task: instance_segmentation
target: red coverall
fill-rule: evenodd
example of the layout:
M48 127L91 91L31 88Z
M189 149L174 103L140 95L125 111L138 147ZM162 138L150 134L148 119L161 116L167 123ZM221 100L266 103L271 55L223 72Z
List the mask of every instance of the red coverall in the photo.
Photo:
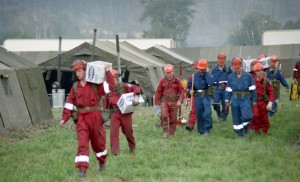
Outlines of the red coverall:
M190 112L189 115L188 122L188 126L193 128L195 126L197 118L196 115L195 103L194 105L195 100L194 95L192 98L191 95L187 92L186 96L191 99L190 104L192 104L191 107L192 107ZM192 78L192 75L189 75L188 79L188 83Z
M122 132L126 137L131 152L135 149L135 140L132 127L132 115L133 113L122 114L118 108L117 103L120 97L121 97L116 90L112 89L111 88L111 92L109 94L109 100L110 108L113 108L115 111L112 113L110 121L110 145L112 154L116 155L119 154L120 150L119 139L119 129L121 126ZM134 95L140 95L141 91L141 90L139 86L125 83L117 83L122 85L124 89L124 93L134 92ZM107 103L106 103L104 107L108 109Z
M94 108L99 107L99 100L104 94L105 96L104 88L102 83L97 85L98 97L96 94L91 84L87 82L84 88L78 80L78 85L76 91L76 98L72 87L63 110L62 118L66 123L71 116L72 110L74 106L82 110L78 112L78 120L76 125L78 148L75 160L75 166L81 170L79 171L86 171L89 166L89 141L91 140L92 149L96 153L96 157L100 165L104 165L107 156L106 143L106 132L103 126L104 123L102 119L100 110L91 109L92 106ZM106 71L106 80L111 88L115 87L116 83L110 71Z
M173 76L172 80L168 81L166 77L161 80L157 88L155 95L154 105L158 105L160 102L161 110L161 122L163 130L163 132L169 134L174 135L176 129L177 113L178 108L175 104L179 101L182 102L184 97L184 89L181 84L181 81L174 76Z
M265 90L264 86L265 87L263 84L263 80L265 79L259 80L254 79L255 84L257 93L257 104L256 108L253 108L253 118L249 125L250 129L254 130L255 132L259 133L262 128L264 134L267 134L270 124L268 118L268 111L266 108L266 107L269 101L270 102L274 103L275 99L275 95L273 87L268 81L267 85ZM268 101L265 101L264 98L265 93L268 97Z
M300 86L300 61L298 61L295 65L295 66L293 70L293 79L296 79L298 83L298 86Z

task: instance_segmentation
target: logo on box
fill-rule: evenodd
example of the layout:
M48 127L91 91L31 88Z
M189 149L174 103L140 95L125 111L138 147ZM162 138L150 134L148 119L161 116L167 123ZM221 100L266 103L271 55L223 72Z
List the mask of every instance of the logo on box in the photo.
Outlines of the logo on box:
M94 72L94 68L95 67L91 66L88 71L88 77L91 81L94 77L95 71Z

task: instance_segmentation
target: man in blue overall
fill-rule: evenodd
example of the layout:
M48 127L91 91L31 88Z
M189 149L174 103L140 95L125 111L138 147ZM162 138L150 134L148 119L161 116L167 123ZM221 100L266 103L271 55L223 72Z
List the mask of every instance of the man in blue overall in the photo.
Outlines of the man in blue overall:
M271 62L270 67L266 72L267 77L270 81L274 89L275 95L275 101L272 106L272 109L273 110L269 111L269 117L274 116L278 109L278 104L280 93L280 84L281 84L286 88L286 92L289 93L289 86L286 81L281 72L281 71L278 66L278 60L277 56L273 56L270 58Z
M225 89L227 85L228 77L228 75L232 73L231 67L226 65L225 66L226 55L223 53L219 53L218 56L218 65L215 66L212 71L212 75L214 79L215 86L214 89L215 93L213 101L213 107L214 109L217 113L218 118L218 122L225 121L223 122L227 121L227 119L228 111L226 111L225 107ZM221 111L221 107L222 105L222 109Z
M207 71L208 64L206 60L202 59L200 61L199 59L197 66L199 71L198 72L194 74L194 82L192 81L193 79L191 79L188 83L188 91L190 92L191 96L195 95L195 104L197 120L197 129L200 135L209 136L210 131L212 128L212 112L211 108L212 98L214 94L213 87L214 81L212 75L208 72Z
M248 126L253 116L252 107L256 107L256 102L257 98L256 89L252 76L248 73L242 69L242 60L239 58L234 58L232 62L232 68L236 71L229 75L228 82L225 93L225 100L227 108L231 105L231 109L233 122L233 128L239 137L243 137L248 138Z

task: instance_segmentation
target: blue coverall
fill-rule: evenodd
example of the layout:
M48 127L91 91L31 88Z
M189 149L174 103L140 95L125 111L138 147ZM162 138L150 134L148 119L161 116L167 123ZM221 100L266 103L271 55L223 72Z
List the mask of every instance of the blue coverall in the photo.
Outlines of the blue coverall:
M214 82L212 75L208 72L202 73L198 72L194 74L194 85L192 89L192 78L188 83L188 91L194 90L195 99L196 101L194 104L196 103L195 108L196 108L197 124L197 129L200 134L209 133L212 128L212 111L211 107L212 97L214 95L209 95L207 91L208 87L213 86Z
M225 95L225 101L231 103L231 108L233 123L233 128L237 135L241 137L248 133L248 126L253 116L252 109L251 105L257 100L256 88L252 76L248 73L246 71L242 70L242 74L240 78L237 77L236 72L234 72L228 76L228 84L226 88Z
M215 86L214 87L215 95L214 93L213 106L214 110L218 113L217 114L219 121L226 121L227 119L228 111L226 111L225 106L225 89L227 85L228 77L232 72L232 70L230 66L226 66L225 64L222 70L219 69L219 65L217 65L213 68L212 73L212 75L214 79ZM222 109L221 111L221 107L222 105Z
M269 116L274 116L277 111L278 107L278 103L280 94L280 84L275 83L276 81L280 81L281 84L287 89L289 89L289 85L287 83L280 70L277 68L275 68L279 70L276 71L276 75L274 75L275 73L275 69L272 70L273 71L267 70L266 73L268 79L269 79L272 84L274 88L274 90L276 90L276 87L275 89L274 84L277 84L277 92L275 91L275 101L272 106L272 111L269 111Z

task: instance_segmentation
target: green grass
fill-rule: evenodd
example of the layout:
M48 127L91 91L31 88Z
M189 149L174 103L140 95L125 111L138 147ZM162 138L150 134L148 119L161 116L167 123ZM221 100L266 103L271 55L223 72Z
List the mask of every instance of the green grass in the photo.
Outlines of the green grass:
M77 170L74 166L74 158L76 153L77 145L74 125L71 120L62 128L58 125L61 109L53 109L56 121L36 127L0 134L0 181L102 181L299 181L300 157L299 151L293 149L296 136L300 131L300 101L290 102L287 94L282 90L278 114L271 119L271 127L267 136L253 136L248 140L237 138L232 128L231 115L227 123L214 123L214 127L209 137L200 137L196 131L187 132L184 127L179 126L174 137L170 139L162 139L162 129L156 126L159 117L151 115L151 108L140 107L134 114L134 132L137 144L137 148L134 154L130 154L125 137L121 133L121 154L116 157L109 155L107 159L107 170L103 173L99 173L96 159L90 149L90 166L85 179L78 179ZM107 128L107 146L109 153L109 130ZM214 111L212 120L216 121L216 116Z

